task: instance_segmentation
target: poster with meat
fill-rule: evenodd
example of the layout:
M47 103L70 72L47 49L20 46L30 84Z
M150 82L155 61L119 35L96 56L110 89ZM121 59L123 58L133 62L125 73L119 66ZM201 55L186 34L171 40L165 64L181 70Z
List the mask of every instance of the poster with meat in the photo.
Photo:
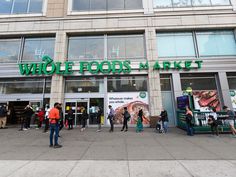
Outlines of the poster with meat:
M195 109L197 109L203 112L208 111L209 111L213 108L214 108L218 111L222 110L221 109L220 103L219 96L216 90L212 90L208 91L193 91L193 97Z
M236 90L231 90L233 91L230 91L231 98L233 109L235 112L236 110Z
M138 112L141 107L143 111L143 124L149 124L150 122L149 117L148 98L148 93L146 92L131 92L129 93L109 93L108 96L108 104L112 106L115 111L115 121L114 119L115 124L122 124L123 122L123 108L126 107L127 107L128 111L130 114L131 115L130 124L136 124L136 121L138 117Z

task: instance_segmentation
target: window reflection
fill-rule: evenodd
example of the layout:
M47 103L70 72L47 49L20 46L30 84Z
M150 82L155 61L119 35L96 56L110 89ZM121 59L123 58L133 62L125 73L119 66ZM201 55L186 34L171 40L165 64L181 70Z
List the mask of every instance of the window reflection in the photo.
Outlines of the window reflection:
M102 37L70 37L69 40L68 55L68 59L71 60L79 60L96 59L104 59L104 38Z
M10 14L11 12L12 4L12 0L1 0L0 3L0 14Z
M43 0L31 0L30 3L29 8L29 12L32 13L42 13L42 10Z
M23 13L27 13L28 5L28 0L18 0L14 2L14 7L13 5L14 9L13 7L13 13L18 14Z
M18 59L19 52L20 46L20 39L3 39L5 40L0 40L0 63L16 63Z
M34 61L36 60L41 61L42 57L46 55L51 56L49 57L54 58L54 51L55 39L53 38L26 38L24 48L22 61Z
M108 92L130 92L143 91L147 91L147 80L146 76L130 76L128 77L109 77L108 80Z

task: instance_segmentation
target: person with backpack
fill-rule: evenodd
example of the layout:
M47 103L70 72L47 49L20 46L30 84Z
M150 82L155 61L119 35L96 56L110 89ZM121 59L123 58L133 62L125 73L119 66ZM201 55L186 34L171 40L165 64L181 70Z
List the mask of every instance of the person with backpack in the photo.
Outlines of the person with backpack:
M186 107L186 116L185 114L186 120L186 125L187 135L190 136L194 136L194 129L193 128L194 124L192 123L193 119L193 113L189 107L187 105Z
M109 132L113 132L114 131L114 127L113 123L115 114L115 112L111 105L108 106L110 111L108 115L108 118L106 119L109 119L111 128L110 128Z
M213 115L209 115L208 118L208 125L210 125L212 134L213 135L217 134L215 135L218 136L219 136L218 125L217 119L215 119Z
M128 121L129 121L131 117L129 111L128 113L127 107L124 107L124 111L123 116L124 116L123 123L123 128L120 130L123 131L127 132L128 130Z
M0 108L0 126L1 130L3 127L3 129L7 127L4 126L6 126L7 118L7 110L5 105L2 105Z

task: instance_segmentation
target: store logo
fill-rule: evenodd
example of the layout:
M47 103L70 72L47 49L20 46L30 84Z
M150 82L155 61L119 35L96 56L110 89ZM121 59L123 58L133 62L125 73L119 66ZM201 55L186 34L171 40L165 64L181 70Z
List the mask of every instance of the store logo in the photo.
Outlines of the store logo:
M234 97L236 95L235 91L230 91L231 98L232 97Z
M78 73L83 74L88 71L91 74L127 74L131 73L132 69L131 62L130 60L118 61L120 60L104 61L81 61L77 63L70 61L65 61L64 63L60 62L55 62L48 56L43 56L41 63L23 63L19 64L19 67L21 75L51 75L55 74L60 75L70 75L77 71ZM201 69L203 61L199 60L193 61L188 60L186 61L173 61L175 62L167 61L162 62L156 61L153 66L153 70L167 70L171 69L176 70L186 70ZM148 61L145 63L139 62L139 70L148 70L150 66L149 65Z
M141 97L139 98L144 98L142 99L146 98L147 95L146 92L140 92L139 96Z

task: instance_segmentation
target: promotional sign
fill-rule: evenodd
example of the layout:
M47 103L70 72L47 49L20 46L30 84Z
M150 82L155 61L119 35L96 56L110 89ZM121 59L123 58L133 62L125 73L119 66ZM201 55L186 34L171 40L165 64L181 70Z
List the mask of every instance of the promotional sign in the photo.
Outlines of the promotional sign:
M112 106L115 111L115 121L114 119L115 124L122 124L123 122L123 117L124 107L127 107L128 111L130 114L131 115L130 124L136 124L137 119L139 110L142 109L143 111L143 124L149 124L150 122L149 116L148 97L148 93L146 92L125 92L123 93L108 93L108 104Z
M177 108L180 109L184 109L187 107L185 106L190 106L189 101L189 96L185 95L186 96L177 97Z
M217 112L221 110L219 96L216 90L211 90L209 91L193 91L193 97L195 109L200 110L202 112L209 111L213 108L215 108Z
M233 110L236 111L236 90L232 90L231 92L230 90L230 94L233 107Z

